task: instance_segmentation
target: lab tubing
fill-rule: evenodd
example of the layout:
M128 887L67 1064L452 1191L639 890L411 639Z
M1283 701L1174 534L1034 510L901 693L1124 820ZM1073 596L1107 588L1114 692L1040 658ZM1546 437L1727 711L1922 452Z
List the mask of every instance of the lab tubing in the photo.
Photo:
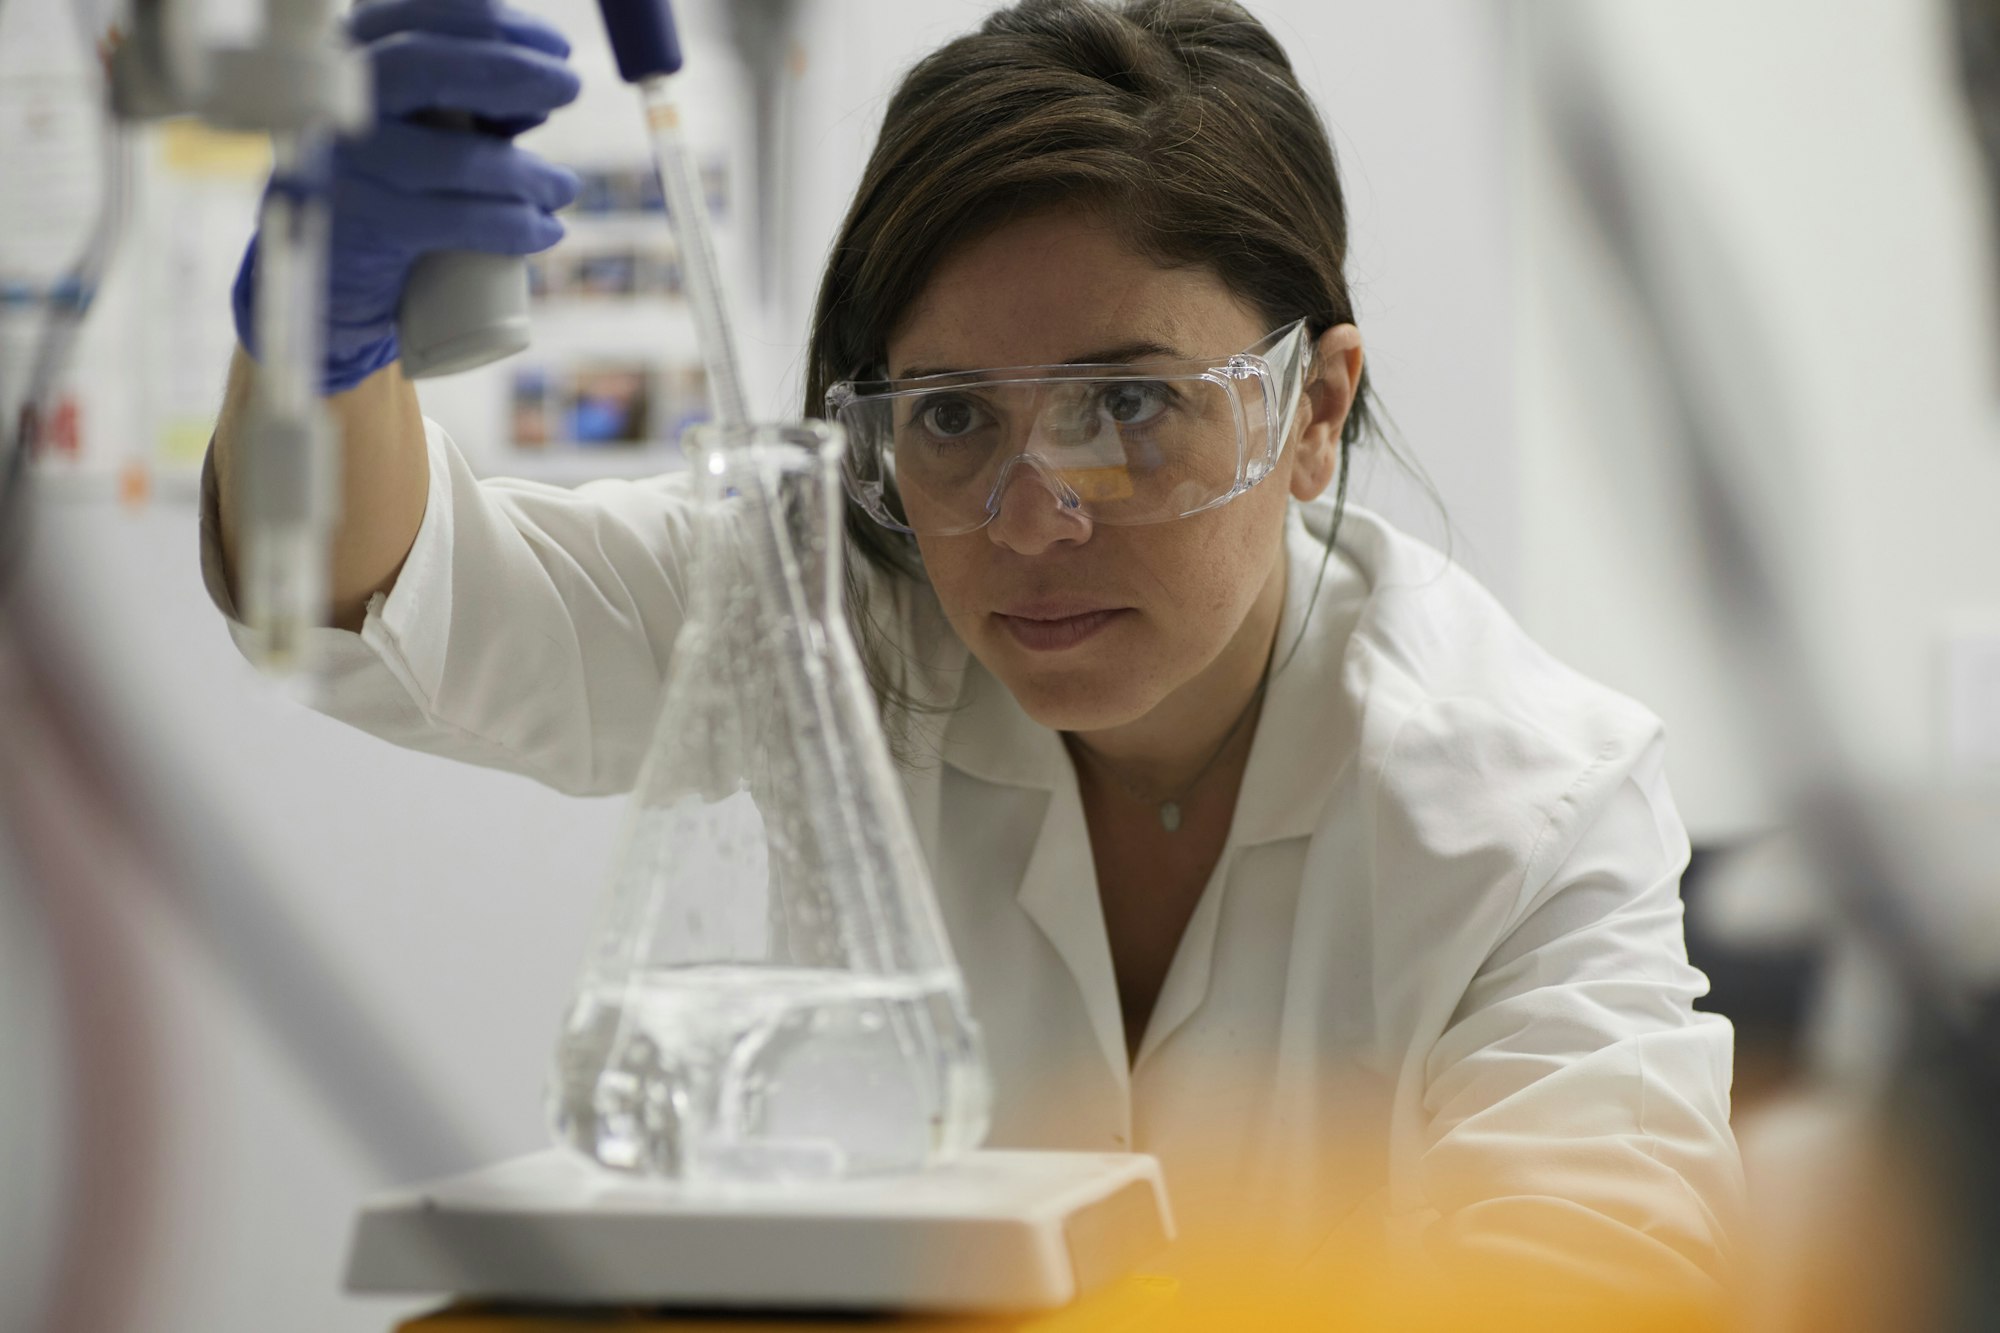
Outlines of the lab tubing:
M258 666L271 674L288 674L300 665L305 631L324 622L329 597L328 559L336 503L331 489L338 441L318 394L321 357L320 330L329 222L325 191L326 141L315 131L274 135L274 174L262 208L255 316L260 355L253 384L246 443L236 474L235 511L241 515L240 608L251 635L249 653Z

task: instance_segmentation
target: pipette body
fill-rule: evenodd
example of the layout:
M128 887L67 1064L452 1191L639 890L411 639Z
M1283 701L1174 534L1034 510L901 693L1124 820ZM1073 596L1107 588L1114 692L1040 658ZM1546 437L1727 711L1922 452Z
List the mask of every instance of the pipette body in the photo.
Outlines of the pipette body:
M719 425L744 425L749 417L709 219L706 195L697 164L683 133L676 97L677 75L662 74L648 77L639 84L650 138L669 216L679 248L684 287L692 311L709 386L710 406Z
M694 317L715 421L724 426L743 425L749 417L699 170L685 138L676 98L678 74L684 61L678 34L668 0L598 0L621 76L639 88L671 225L679 247L684 287Z

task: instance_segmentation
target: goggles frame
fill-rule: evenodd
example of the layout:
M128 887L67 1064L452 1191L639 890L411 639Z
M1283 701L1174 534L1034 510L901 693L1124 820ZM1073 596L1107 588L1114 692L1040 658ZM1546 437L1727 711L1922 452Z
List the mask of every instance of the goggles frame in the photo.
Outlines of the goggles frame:
M857 404L898 402L956 388L1007 389L1085 381L1142 383L1199 380L1222 388L1232 406L1237 439L1236 481L1226 492L1182 512L1140 519L1090 518L1111 526L1141 526L1189 516L1225 505L1262 481L1279 464L1293 431L1310 361L1309 319L1301 318L1270 332L1246 350L1226 356L1158 361L1017 366L952 372L897 380L844 380L830 386L825 397L826 417L842 425L850 441L842 462L843 482L851 500L880 525L911 536L920 533L896 517L897 499L888 455L846 425L842 415ZM1089 512L1087 500L1063 478L1064 468L1028 448L1018 449L993 468L993 483L980 521L946 531L926 530L922 535L960 535L980 530L996 516L1016 465L1033 464L1065 510ZM1242 389L1248 380L1262 383L1264 445L1261 458L1251 458L1252 427Z

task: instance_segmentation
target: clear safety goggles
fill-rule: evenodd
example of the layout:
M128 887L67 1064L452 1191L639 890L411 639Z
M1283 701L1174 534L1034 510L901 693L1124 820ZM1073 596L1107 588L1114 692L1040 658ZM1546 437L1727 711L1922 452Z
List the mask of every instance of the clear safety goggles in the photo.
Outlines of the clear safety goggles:
M1242 353L1218 359L1024 367L947 373L911 379L837 383L827 391L827 411L846 431L845 480L849 493L879 524L918 536L971 533L993 520L1010 485L1038 481L1063 508L1111 525L1141 525L1183 517L1222 505L1264 479L1283 455L1303 392L1309 339L1303 319L1276 331Z

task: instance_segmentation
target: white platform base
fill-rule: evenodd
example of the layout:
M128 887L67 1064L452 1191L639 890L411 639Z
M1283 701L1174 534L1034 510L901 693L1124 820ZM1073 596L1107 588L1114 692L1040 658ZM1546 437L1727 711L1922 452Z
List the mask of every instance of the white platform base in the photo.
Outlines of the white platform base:
M539 1301L784 1309L1026 1310L1058 1308L1127 1273L1165 1247L1173 1231L1158 1163L1142 1155L987 1151L919 1175L821 1185L706 1188L698 1193L603 1173L564 1152L551 1150L375 1199L359 1215L346 1279L350 1291Z

